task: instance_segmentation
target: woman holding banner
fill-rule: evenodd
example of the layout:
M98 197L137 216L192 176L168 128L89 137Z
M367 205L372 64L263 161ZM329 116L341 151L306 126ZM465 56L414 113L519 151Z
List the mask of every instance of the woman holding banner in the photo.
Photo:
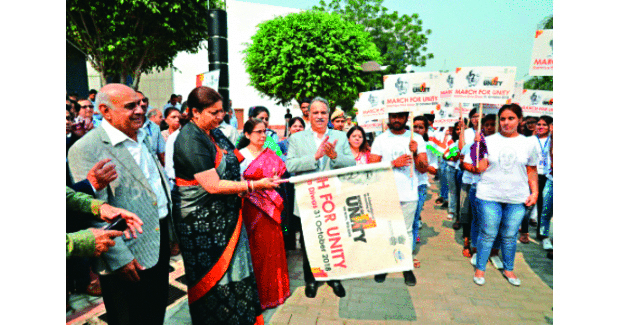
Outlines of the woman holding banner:
M181 129L174 146L174 165L177 186L173 195L175 206L182 207L173 213L174 224L179 240L187 278L189 307L193 324L246 324L263 323L256 281L253 272L247 236L240 212L241 202L238 194L256 190L276 188L281 181L271 178L265 178L258 181L240 181L240 167L237 152L233 145L217 127L221 122L225 113L222 107L222 96L209 87L197 87L189 94L188 99L190 121Z
M357 165L368 164L371 149L367 140L365 132L363 128L359 126L352 126L347 132L347 136L350 146L352 153L354 156Z
M242 208L243 220L248 233L254 272L256 277L261 306L262 309L272 308L282 304L290 294L287 262L281 226L281 216L284 208L283 199L274 189L253 190L252 188L244 197ZM276 179L283 175L286 171L285 163L271 149L263 147L266 140L266 125L261 119L250 119L245 123L243 131L244 135L239 142L240 153L244 159L239 166L243 180L256 181L268 177Z
M476 269L473 280L477 285L483 285L485 281L485 268L495 239L499 232L501 239L501 247L504 264L503 276L514 286L518 286L522 283L513 272L514 262L517 240L517 231L523 219L527 207L532 206L536 203L538 196L537 173L536 168L538 157L534 143L518 133L517 129L522 116L522 108L516 104L506 104L498 112L500 128L500 132L486 138L487 150L487 157L480 160L478 170L482 174L477 186L477 198L481 219L480 235L478 239Z

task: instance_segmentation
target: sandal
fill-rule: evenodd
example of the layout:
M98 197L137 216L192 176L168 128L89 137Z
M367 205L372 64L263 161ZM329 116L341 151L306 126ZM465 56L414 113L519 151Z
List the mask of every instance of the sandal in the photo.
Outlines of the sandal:
M421 264L419 260L418 259L414 259L413 261L414 265L414 268L420 268L421 266Z
M472 254L470 246L470 241L468 237L464 238L464 247L462 252L463 256L467 258L471 258L472 256Z
M528 233L522 233L519 239L520 242L524 244L528 244L530 242L529 235Z
M439 197L435 200L435 204L438 205L444 203L445 200L443 199L445 198Z
M100 285L99 279L97 278L96 280L91 282L88 286L85 293L91 296L102 296L102 291Z

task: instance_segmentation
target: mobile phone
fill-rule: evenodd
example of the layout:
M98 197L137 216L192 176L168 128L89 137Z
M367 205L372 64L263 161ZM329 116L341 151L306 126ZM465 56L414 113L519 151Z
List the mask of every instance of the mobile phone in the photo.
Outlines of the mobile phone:
M117 217L108 225L103 229L106 230L114 230L123 231L127 228L127 224L125 219L121 217Z

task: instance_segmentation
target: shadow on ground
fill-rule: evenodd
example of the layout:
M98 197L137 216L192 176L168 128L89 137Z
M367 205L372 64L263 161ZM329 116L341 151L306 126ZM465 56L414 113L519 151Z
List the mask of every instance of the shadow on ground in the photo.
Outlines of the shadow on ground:
M542 281L552 289L553 289L553 261L547 258L547 252L542 247L539 239L536 243L531 240L529 244L523 244L518 241L517 246L517 251L522 253L525 261L530 267L536 275L540 277ZM464 241L462 235L463 230L461 229L455 231L455 241L463 248ZM451 228L454 222L452 221L445 220L442 225L444 227ZM530 232L532 235L536 231L536 227L530 226Z

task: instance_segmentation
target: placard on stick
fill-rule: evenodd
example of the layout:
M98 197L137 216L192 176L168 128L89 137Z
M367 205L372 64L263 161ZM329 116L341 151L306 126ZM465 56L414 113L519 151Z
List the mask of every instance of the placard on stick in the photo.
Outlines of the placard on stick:
M516 71L516 67L466 67L462 68L456 68L453 90L452 103L479 103L496 104L500 105L505 104L512 96L514 86Z
M438 84L440 74L436 72L422 72L418 73L387 75L384 76L384 95L386 112L397 110L412 112L416 116L428 113L432 113L438 105L439 93L439 88Z
M553 91L534 90L530 90L524 89L522 94L520 97L520 105L522 108L524 116L530 116L553 115Z
M355 106L358 109L357 118L358 125L362 127L367 132L371 132L382 131L382 121L388 117L385 111L384 98L384 89L380 90L359 93L359 99Z

